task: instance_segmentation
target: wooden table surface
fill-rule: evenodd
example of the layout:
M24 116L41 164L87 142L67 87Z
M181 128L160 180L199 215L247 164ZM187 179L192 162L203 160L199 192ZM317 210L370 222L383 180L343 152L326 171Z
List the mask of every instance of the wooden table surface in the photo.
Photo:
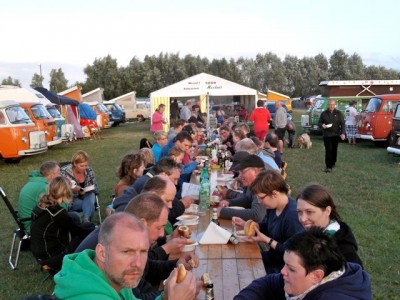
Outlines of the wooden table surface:
M262 261L260 251L256 243L249 243L241 242L236 245L231 243L220 245L198 245L194 251L200 260L199 267L192 270L198 279L203 273L207 272L211 275L214 285L214 295L215 299L222 299L231 300L238 292L249 284L255 279L265 275L265 270ZM199 242L210 222L212 215L212 207L209 212L204 216L200 216L199 225L191 226L192 234L191 238ZM212 170L210 176L211 192L213 192L217 184L225 184L219 182L217 178L221 178L222 171L218 170ZM230 220L220 220L220 226L232 232L232 225ZM199 179L199 175L192 174L191 183L198 183ZM197 299L205 299L205 288L199 294Z

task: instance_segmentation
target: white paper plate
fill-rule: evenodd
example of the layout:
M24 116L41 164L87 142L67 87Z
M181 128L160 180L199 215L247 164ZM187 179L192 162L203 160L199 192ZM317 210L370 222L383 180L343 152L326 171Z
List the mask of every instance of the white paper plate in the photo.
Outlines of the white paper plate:
M244 207L234 206L230 206L226 208L229 208L237 210L241 210L246 209Z
M178 226L183 225L190 226L197 225L199 224L199 220L195 221L189 223L191 224L183 224L181 223L183 222L179 221L172 225L174 226Z

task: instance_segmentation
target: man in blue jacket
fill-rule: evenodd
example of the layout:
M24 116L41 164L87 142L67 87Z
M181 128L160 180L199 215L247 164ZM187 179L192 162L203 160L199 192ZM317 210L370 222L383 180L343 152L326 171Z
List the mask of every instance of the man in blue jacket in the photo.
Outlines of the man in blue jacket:
M292 236L286 243L284 258L285 265L282 269L280 274L273 274L267 275L254 281L237 295L233 300L248 299L256 300L259 299L300 299L305 300L318 299L331 300L344 299L348 300L353 299L362 299L367 300L372 299L371 283L368 274L364 271L360 265L352 263L346 263L336 244L335 240L330 236L324 233L322 228L316 227Z

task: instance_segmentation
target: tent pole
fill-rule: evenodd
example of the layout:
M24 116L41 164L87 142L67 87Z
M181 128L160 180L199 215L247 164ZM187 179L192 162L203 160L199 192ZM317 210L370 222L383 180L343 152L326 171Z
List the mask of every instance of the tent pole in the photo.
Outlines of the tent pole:
M208 91L206 97L206 101L207 117L207 131L209 132L211 131L210 126L210 114L209 99L209 93Z

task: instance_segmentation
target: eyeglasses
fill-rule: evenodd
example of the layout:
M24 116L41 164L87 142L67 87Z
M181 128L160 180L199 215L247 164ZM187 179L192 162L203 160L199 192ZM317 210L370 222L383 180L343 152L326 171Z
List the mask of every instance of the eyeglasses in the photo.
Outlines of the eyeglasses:
M256 199L257 197L258 201L262 201L267 197L270 195L266 195L262 196L256 195Z
M246 173L248 171L252 169L250 168L246 168L242 170L239 170L239 173L242 174Z

